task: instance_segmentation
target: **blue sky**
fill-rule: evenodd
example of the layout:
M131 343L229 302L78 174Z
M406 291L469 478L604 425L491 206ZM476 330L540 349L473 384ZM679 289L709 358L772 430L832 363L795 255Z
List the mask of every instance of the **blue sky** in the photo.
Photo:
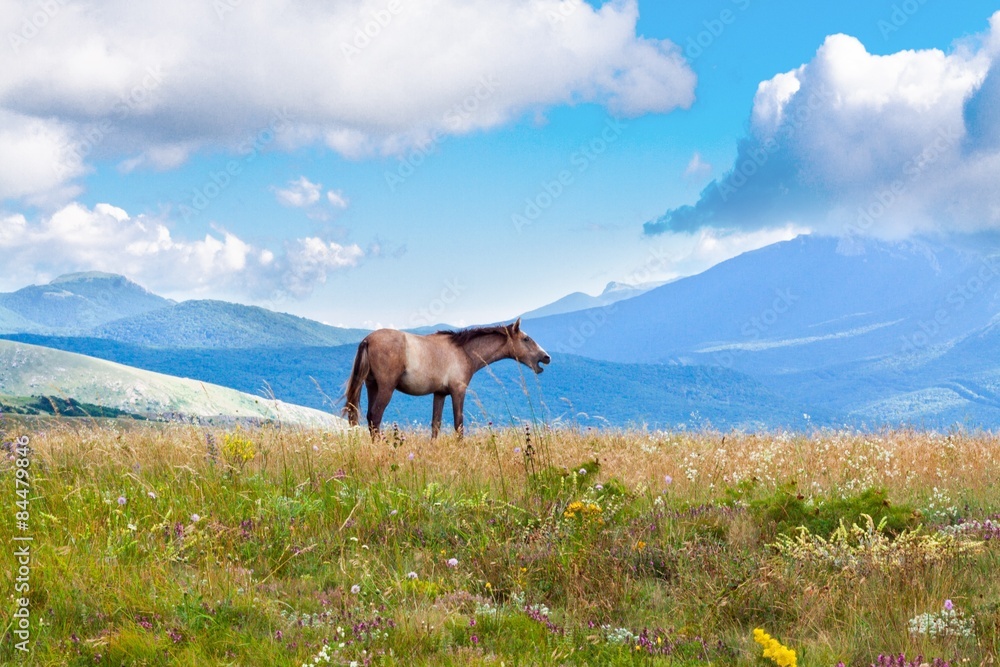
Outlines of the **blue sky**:
M173 299L226 298L348 326L463 325L505 319L575 291L599 292L608 281L643 282L693 274L740 252L813 230L834 234L857 228L855 213L930 145L936 128L962 125L945 158L921 161L921 180L937 169L961 176L971 202L997 187L992 147L995 111L986 81L1000 38L990 24L994 3L733 1L580 3L576 0L443 0L436 4L402 0L352 0L321 7L302 2L185 2L151 11L112 0L99 12L90 3L60 2L41 14L37 2L0 0L0 27L8 42L0 51L0 247L10 261L0 289L12 289L74 270L115 270ZM953 187L918 187L914 176L890 213L859 231L887 236L992 229L997 209L956 207ZM712 185L777 136L773 156L732 199L712 197ZM817 112L793 128L779 111L797 108L810 91L832 95ZM970 149L963 136L987 137ZM857 40L827 39L840 32Z

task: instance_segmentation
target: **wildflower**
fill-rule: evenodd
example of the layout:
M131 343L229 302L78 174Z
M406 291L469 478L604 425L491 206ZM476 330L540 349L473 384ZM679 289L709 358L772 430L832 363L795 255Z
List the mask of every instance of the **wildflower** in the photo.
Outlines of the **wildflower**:
M579 475L583 476L587 474L587 470L585 468L581 468L578 472Z
M479 639L477 635L473 634L470 638L470 639L473 644L477 644L479 643Z
M673 480L672 478L669 474L664 476L664 481L666 485L670 485Z
M975 624L974 619L968 618L957 609L949 598L945 602L943 611L935 613L924 613L909 620L908 628L911 635L927 635L931 637L973 637L975 633Z
M418 575L416 572L412 571L407 574L407 578L413 580L414 580L418 579Z
M763 657L768 658L775 662L779 667L796 667L796 656L795 651L783 645L760 628L756 628L753 632L754 641L761 645L764 649L763 653Z
M149 491L147 494L150 499L154 499L154 501L157 497L156 493L152 491Z
M407 457L407 458L409 461L413 461L415 458L415 454L412 452L410 452Z
M194 512L191 516L191 520L194 524L201 520L199 519L201 518L199 514L195 513Z
M450 558L447 562L448 567L454 568L458 566L459 561L455 558Z
M127 526L130 531L135 531L137 530L137 526L135 524L131 523L130 522Z
M602 491L604 487L600 484L596 484L594 488L598 491Z
M350 592L355 595L357 595L360 593L361 589L360 585L356 584L351 587Z
M127 499L123 496L120 496L117 501L119 506L123 506L127 503Z
M514 448L513 452L516 454L520 454L522 450L521 451L521 447L518 446Z

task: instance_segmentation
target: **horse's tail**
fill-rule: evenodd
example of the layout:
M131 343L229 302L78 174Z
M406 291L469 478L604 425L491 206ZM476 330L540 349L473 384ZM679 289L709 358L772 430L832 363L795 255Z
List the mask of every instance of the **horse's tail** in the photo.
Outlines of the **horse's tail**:
M367 339L360 343L354 360L346 391L346 402L343 413L347 418L351 426L357 426L359 422L360 402L362 387L370 371L370 367L368 355L368 343Z

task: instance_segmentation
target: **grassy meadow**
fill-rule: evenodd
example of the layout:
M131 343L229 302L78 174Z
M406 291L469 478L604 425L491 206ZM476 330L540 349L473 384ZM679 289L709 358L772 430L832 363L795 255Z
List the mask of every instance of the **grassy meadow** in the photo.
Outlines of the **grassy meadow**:
M601 432L535 429L480 430L461 440L390 429L382 442L372 443L365 432L335 433L275 427L228 430L111 420L17 420L7 417L4 440L29 437L27 511L16 505L17 452L8 445L0 465L4 514L0 664L65 665L783 665L996 664L1000 650L1000 439L990 434L891 431L876 433ZM30 536L30 652L17 651L17 548L19 536ZM29 512L23 530L14 519L18 511Z

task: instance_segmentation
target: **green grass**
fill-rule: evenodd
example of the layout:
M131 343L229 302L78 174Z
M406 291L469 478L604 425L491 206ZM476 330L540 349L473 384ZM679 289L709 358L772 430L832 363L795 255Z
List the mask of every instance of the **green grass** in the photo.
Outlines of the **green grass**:
M8 510L0 535L9 546L18 535L32 535L30 651L26 656L14 649L13 620L16 565L9 555L0 574L7 601L3 606L0 663L43 665L312 665L327 643L331 664L420 665L767 665L751 633L759 626L796 652L799 665L870 665L880 653L919 654L978 665L996 660L1000 646L1000 537L983 542L989 528L954 528L955 519L984 520L1000 511L1000 451L991 436L913 433L784 435L621 433L499 431L429 441L424 433L394 432L375 444L362 432L340 434L272 427L228 432L107 420L15 421L6 419L6 439L27 434L31 445L28 531L15 524L15 462L7 456L0 465L0 483ZM844 548L863 557L851 568L813 547L778 548L778 536L802 532L829 539L834 528L864 523L866 515L887 520L877 537L855 535ZM907 630L910 618L940 609L947 598L975 625L974 637L913 635ZM897 562L871 546L909 539Z

